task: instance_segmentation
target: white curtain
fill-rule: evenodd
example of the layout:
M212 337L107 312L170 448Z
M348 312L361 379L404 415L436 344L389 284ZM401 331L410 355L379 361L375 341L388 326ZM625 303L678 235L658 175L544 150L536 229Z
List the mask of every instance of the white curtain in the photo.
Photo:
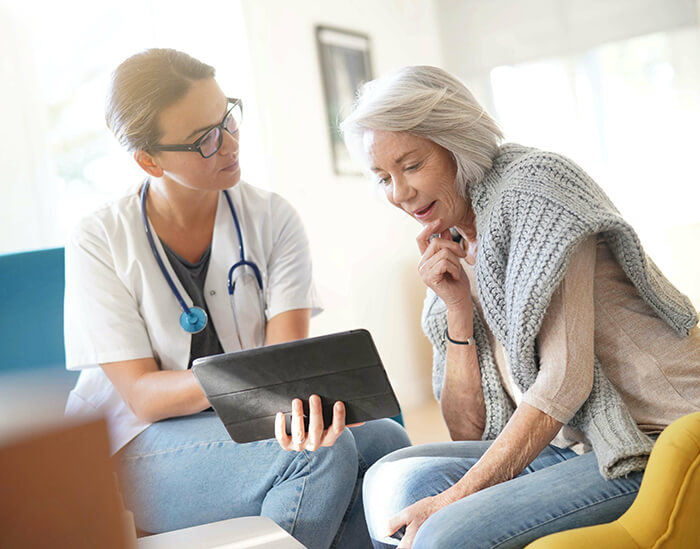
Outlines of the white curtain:
M0 48L2 59L0 66L0 118L3 126L0 135L0 189L2 196L0 203L0 253L44 246L60 245L62 239L51 232L57 218L52 204L56 204L57 190L51 183L51 173L48 155L46 110L37 85L37 75L30 35L22 20L4 3L0 5Z

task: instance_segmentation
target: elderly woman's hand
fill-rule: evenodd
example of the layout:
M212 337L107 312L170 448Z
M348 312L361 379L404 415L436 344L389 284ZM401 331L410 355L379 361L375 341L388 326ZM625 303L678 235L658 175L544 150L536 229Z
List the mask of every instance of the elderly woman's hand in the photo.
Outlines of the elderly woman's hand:
M449 230L445 229L440 232L438 237L430 238L441 229L442 220L437 220L425 226L416 239L420 251L422 255L418 267L419 272L424 283L429 287L443 300L448 310L457 310L466 306L472 308L471 299L470 284L459 260L467 256L460 244L452 240Z
M405 526L405 530L397 549L410 549L419 528L430 516L444 507L456 500L449 495L447 491L434 496L427 497L418 501L400 512L388 520L387 527L389 535L393 534L402 527Z

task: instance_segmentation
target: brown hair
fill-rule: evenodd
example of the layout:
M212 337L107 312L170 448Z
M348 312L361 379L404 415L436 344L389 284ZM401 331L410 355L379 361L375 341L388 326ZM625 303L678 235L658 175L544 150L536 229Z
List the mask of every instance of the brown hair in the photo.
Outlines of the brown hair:
M112 75L105 108L105 116L107 124L122 146L130 152L137 150L147 150L159 142L162 134L156 119L162 110L185 96L194 81L214 77L216 72L214 68L182 52L172 49L161 49L155 48L143 51L128 58L119 65Z

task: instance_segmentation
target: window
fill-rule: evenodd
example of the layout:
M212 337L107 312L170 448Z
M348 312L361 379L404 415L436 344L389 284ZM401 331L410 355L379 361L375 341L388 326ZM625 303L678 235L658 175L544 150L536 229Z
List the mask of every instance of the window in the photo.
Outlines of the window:
M679 234L690 235L700 231L700 177L696 159L700 133L700 31L693 27L606 44L581 54L492 69L490 76L497 116L509 140L567 154L597 180L639 234L648 252L669 276L698 270L698 265L679 264L677 245ZM700 290L696 283L683 289L688 293Z

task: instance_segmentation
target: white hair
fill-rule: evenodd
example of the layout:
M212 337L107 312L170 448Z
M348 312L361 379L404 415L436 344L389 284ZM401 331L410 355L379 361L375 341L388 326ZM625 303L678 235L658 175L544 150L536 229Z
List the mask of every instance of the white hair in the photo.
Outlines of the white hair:
M355 155L362 147L363 134L368 130L407 132L430 140L450 152L456 163L457 169L455 183L460 194L466 198L468 186L480 181L491 167L503 136L495 121L488 115L461 81L443 69L430 66L407 66L387 75L364 84L352 111L340 125L347 146Z

